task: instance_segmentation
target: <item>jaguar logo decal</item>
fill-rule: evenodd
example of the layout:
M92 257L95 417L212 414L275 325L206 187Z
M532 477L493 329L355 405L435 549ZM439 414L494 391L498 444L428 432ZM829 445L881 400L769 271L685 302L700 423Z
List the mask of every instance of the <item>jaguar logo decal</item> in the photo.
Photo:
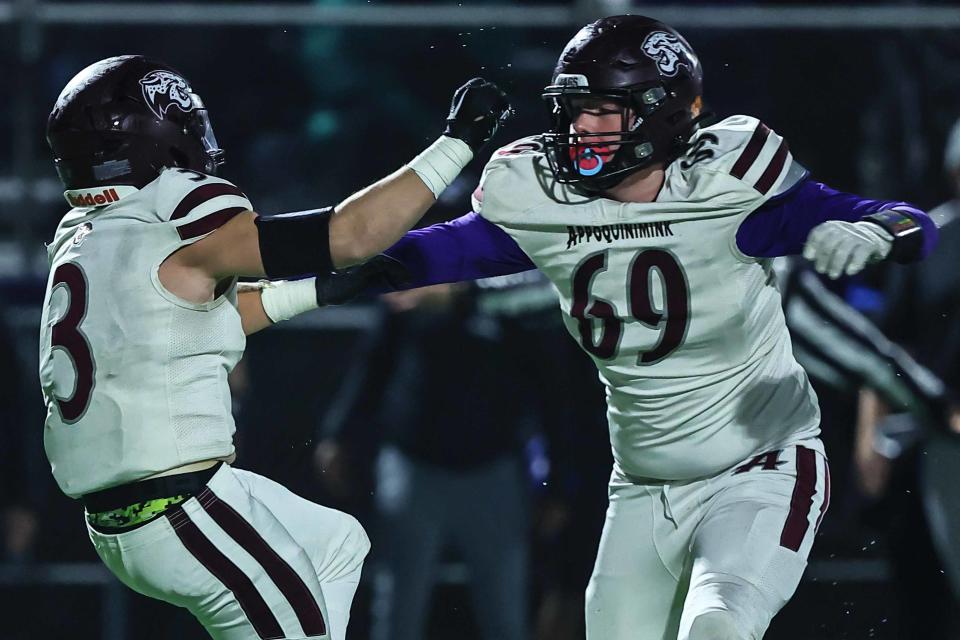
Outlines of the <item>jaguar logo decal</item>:
M676 75L680 67L687 67L686 63L681 59L681 55L692 56L693 52L676 36L664 31L654 31L647 36L642 45L642 50L646 55L657 63L658 68L663 75L672 77Z
M145 101L152 111L158 118L163 119L164 115L172 106L187 114L195 108L191 93L190 87L182 77L167 71L152 71L139 81Z

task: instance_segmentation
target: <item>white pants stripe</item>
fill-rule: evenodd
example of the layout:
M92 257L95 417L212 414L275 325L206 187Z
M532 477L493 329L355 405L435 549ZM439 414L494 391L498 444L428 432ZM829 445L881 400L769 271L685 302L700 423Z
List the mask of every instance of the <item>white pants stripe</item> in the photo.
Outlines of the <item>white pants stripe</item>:
M737 640L760 640L770 621L796 590L828 501L827 464L820 441L814 439L759 455L715 477L685 482L639 483L614 473L610 486L610 503L594 570L587 592L587 640L700 640L696 619L707 614L721 618ZM706 637L726 638L710 631Z
M285 637L282 628L261 594L249 577L245 574L211 542L181 508L176 508L173 513L167 515L171 525L186 549L231 592L260 639L271 640Z
M369 545L366 534L354 518L346 514L311 503L269 479L224 465L212 478L207 489L160 518L138 528L118 534L105 534L88 527L90 537L100 557L122 582L138 592L190 610L214 639L221 640L261 640L269 638L327 638L334 640L345 638L350 606Z

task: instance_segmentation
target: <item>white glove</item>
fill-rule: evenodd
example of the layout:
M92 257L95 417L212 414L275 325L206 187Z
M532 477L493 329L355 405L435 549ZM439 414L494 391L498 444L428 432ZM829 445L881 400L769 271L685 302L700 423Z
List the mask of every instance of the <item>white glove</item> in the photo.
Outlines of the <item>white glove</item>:
M818 225L812 229L807 238L803 253L805 259L813 261L817 272L828 275L831 279L838 279L842 274L853 275L862 271L867 264L882 260L888 256L892 248L893 236L879 225L868 222L827 221Z

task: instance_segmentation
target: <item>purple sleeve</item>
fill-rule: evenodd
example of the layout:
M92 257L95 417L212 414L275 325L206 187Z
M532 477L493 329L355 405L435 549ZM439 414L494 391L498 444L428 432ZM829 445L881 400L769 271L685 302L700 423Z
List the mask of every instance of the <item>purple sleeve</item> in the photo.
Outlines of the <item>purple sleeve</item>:
M410 232L384 253L403 263L411 273L411 281L403 288L415 288L434 284L464 281L515 273L536 268L529 258L505 231L473 212L454 220Z
M905 202L866 199L856 195L840 192L824 184L807 179L783 195L769 201L742 222L736 234L737 248L746 255L754 257L773 257L800 254L809 232L820 223L831 220L855 222L868 215L887 209L895 208L915 219L923 228L923 246L921 258L926 257L935 246L938 235L936 225L926 213Z

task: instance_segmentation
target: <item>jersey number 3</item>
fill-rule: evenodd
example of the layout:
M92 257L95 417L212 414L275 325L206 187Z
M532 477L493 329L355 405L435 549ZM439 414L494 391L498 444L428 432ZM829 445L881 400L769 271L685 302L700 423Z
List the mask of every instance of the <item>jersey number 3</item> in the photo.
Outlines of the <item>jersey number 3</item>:
M660 330L660 338L652 349L638 353L637 364L651 364L663 359L680 346L686 333L689 311L689 289L685 275L680 265L671 253L658 249L648 249L640 252L633 260L627 275L628 306L631 316L649 328ZM581 344L585 350L598 358L609 359L615 357L623 334L623 322L616 314L616 309L610 301L595 297L591 298L590 289L594 276L607 269L607 250L587 257L573 273L573 300L570 315L577 320ZM653 270L658 272L663 289L663 310L655 309L651 286ZM595 336L595 320L601 323L600 336Z
M66 287L70 302L63 317L51 329L51 351L59 347L65 350L69 355L76 373L73 395L67 399L55 396L63 422L70 424L74 423L82 417L89 404L94 385L94 375L95 367L89 343L79 327L86 313L87 307L87 280L82 269L76 263L68 262L56 267L51 285L52 289L61 286Z

